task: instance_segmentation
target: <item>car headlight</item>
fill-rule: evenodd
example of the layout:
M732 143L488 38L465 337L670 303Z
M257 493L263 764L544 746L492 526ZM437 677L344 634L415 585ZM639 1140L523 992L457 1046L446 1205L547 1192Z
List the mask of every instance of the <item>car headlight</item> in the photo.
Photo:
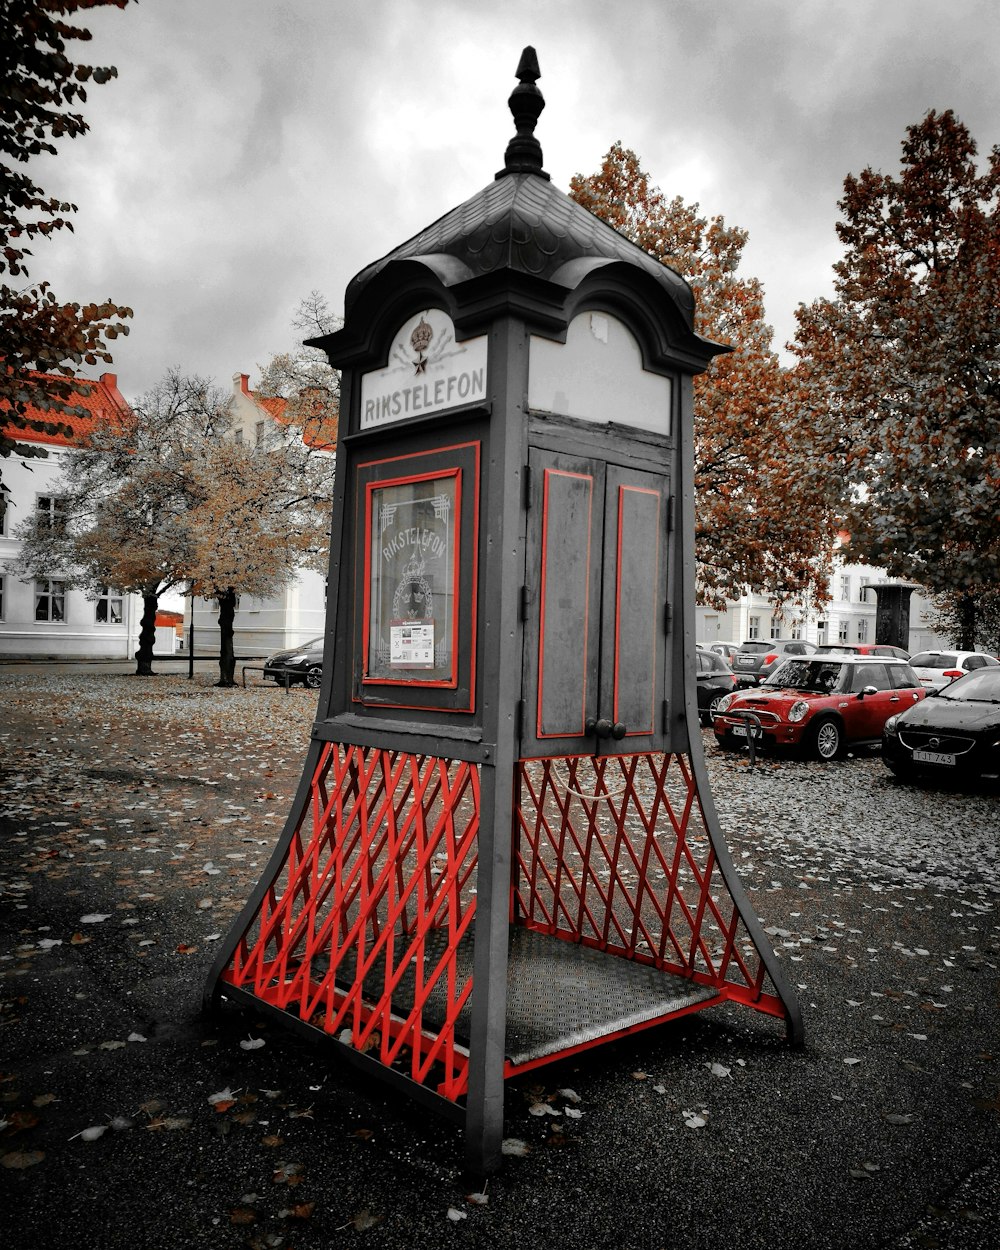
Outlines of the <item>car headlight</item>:
M788 720L793 723L797 723L803 720L807 715L809 711L809 703L803 700L797 700L790 708L788 712Z
M899 714L896 714L889 717L884 726L884 731L890 735L895 736L897 735L897 725L899 718Z
M728 710L735 697L733 694L727 694L722 697L716 706L716 713L722 713Z
M287 665L303 662L308 658L304 653L288 657L284 662Z

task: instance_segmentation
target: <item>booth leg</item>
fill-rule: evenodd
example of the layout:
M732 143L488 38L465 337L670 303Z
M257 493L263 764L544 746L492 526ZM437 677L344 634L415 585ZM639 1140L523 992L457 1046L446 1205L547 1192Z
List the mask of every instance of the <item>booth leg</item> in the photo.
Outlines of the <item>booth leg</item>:
M509 943L509 889L511 865L511 785L497 786L497 769L484 766L481 773L481 811L474 963L474 971L466 1125L466 1168L479 1181L499 1169L502 1157L508 947ZM501 829L505 836L496 836Z

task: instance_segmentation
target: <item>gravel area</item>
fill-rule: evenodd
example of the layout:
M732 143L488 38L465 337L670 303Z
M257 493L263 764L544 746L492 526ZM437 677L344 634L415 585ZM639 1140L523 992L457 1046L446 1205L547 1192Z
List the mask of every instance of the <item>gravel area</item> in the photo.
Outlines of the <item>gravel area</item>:
M134 677L0 669L0 1244L7 1250L226 1247L309 1250L331 1247L549 1246L565 1250L690 1250L723 1242L769 1250L995 1246L1000 1213L1000 891L998 795L901 786L874 755L825 764L719 755L705 733L711 787L740 875L801 999L806 1047L789 1049L778 1023L741 1008L713 1009L509 1082L506 1133L514 1151L480 1196L462 1180L460 1134L283 1030L234 1010L203 1020L199 1000L214 950L266 861L295 791L315 709L314 691L216 690L207 676Z

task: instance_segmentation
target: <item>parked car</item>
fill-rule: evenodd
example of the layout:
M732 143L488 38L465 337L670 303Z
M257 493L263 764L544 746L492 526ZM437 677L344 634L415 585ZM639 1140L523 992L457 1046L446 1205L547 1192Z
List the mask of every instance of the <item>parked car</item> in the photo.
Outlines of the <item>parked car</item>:
M722 697L733 692L736 682L733 671L723 656L710 649L699 646L696 651L696 682L699 719L703 725L711 726L712 714Z
M729 695L718 703L712 726L719 746L724 750L738 749L745 743L748 733L755 732L755 741L762 747L798 747L822 760L831 760L842 754L848 745L878 745L887 719L923 700L926 694L909 663L894 658L827 655L786 659L761 686ZM741 717L740 713L752 713L757 722Z
M965 651L952 651L928 650L912 655L910 662L922 684L940 690L964 674L986 667L1000 666L1000 660L986 653Z
M1000 664L981 668L957 679L916 706L889 718L884 726L882 740L883 762L897 777L906 780L922 776L998 779L1000 775Z
M859 643L855 644L838 643L836 644L822 644L817 648L819 654L836 653L888 656L905 660L910 660L910 653L902 648L888 644Z
M290 684L300 681L307 686L317 689L321 682L323 669L324 637L318 637L298 646L274 653L265 660L263 670L263 678L282 684L287 680Z
M789 657L810 655L817 651L815 644L800 640L777 639L768 641L745 641L730 662L737 676L739 685L745 686L757 685L768 677L779 662Z
M707 645L707 649L720 655L730 664L732 663L732 658L740 648L738 644L731 642L715 642Z

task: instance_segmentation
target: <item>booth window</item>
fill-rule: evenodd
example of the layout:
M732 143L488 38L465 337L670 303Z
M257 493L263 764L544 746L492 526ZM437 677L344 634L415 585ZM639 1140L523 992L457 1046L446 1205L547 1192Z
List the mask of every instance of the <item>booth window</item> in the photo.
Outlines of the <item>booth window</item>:
M356 600L361 608L355 655L355 699L371 704L439 707L443 710L471 711L473 707L475 616L475 578L478 520L479 443L465 444L360 464L357 471L358 547L357 574L361 579Z

